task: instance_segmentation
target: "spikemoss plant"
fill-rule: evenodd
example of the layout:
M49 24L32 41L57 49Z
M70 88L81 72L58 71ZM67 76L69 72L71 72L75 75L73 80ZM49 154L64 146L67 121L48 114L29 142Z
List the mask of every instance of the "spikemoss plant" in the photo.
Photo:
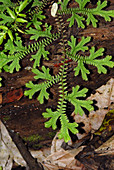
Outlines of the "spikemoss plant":
M104 9L107 5L107 1L102 2L99 0L96 7L91 9L86 8L87 3L91 0L75 0L79 7L75 8L69 8L68 6L69 0L65 0L54 3L54 1L46 0L38 1L40 0L30 0L18 1L18 3L13 3L9 0L4 1L0 0L1 3L4 8L0 8L0 18L1 16L0 25L0 44L4 43L4 48L2 52L0 52L0 71L4 70L12 73L16 70L17 72L21 68L20 61L29 54L31 54L30 60L34 61L32 72L36 74L35 79L40 80L40 79L45 80L41 83L35 84L31 81L26 84L27 89L24 94L31 99L36 92L39 92L37 99L42 105L45 99L48 100L49 98L49 93L47 90L55 84L59 83L59 97L56 111L51 109L52 108L47 108L43 114L44 118L48 119L44 126L47 128L51 127L55 130L57 127L57 121L59 118L61 125L59 138L64 138L65 142L68 142L70 139L69 131L75 134L78 133L77 126L79 125L75 122L71 123L67 117L66 110L67 102L70 102L74 107L74 113L77 114L83 115L84 111L83 108L89 111L93 110L92 101L83 99L88 91L87 88L80 89L79 85L72 87L72 92L70 93L68 92L67 79L68 60L71 59L75 61L77 65L74 69L74 76L78 76L80 72L83 80L88 81L88 75L90 72L85 66L85 64L92 65L96 67L99 74L102 73L106 74L107 70L105 66L114 67L114 62L111 61L112 57L108 55L102 58L104 50L104 48L97 49L96 51L95 47L88 48L87 43L91 42L91 37L82 37L80 42L77 43L77 40L75 36L71 35L71 39L67 43L65 32L65 25L62 18L64 14L70 16L67 20L69 23L69 27L73 26L76 21L78 26L78 27L84 29L86 24L90 26L91 22L93 27L97 27L97 23L98 21L95 16L98 15L102 17L107 21L111 21L111 17L114 17L114 10L106 11ZM42 65L42 70L37 69L41 64L41 59L49 60L49 52L44 48L58 39L60 40L63 53L61 57L60 69L57 75L50 75L50 69ZM52 33L52 26L46 23L44 24L45 30L42 30L43 21L44 21L46 17L43 13L44 7L51 5L51 15L55 18L55 22L58 31L56 33ZM27 46L23 46L21 35L26 33L31 35L30 40L35 40L34 43ZM89 56L83 55L79 55L79 51L85 52L88 50L89 52ZM7 41L3 40L8 37ZM31 53L36 52L34 55ZM40 41L39 38L43 38Z

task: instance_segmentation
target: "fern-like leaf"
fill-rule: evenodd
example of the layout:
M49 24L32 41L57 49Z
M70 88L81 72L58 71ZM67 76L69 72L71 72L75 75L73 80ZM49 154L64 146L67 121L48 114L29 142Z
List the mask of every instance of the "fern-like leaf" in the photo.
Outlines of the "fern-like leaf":
M52 36L51 31L50 33L51 29L51 26L47 27L49 26L46 24L45 25L46 30L45 31L41 31L41 27L37 27L37 29L33 29L31 28L25 32L29 33L27 34L34 34L30 37L30 41L31 40L35 39L37 41L39 37L46 37L51 38Z
M16 69L16 71L20 71L19 70L21 67L19 63L20 59L19 60L18 54L16 55L11 55L7 56L10 57L8 58L12 60L11 64L9 66L9 72L12 73L14 72L14 69Z
M89 70L85 68L84 63L84 61L80 59L79 61L78 59L78 66L74 68L75 74L75 76L79 75L80 70L81 72L82 78L87 81L88 80L87 75L88 74L90 74L90 71Z
M0 70L6 65L10 62L13 60L10 58L8 58L8 56L2 52L0 52Z
M46 70L45 66L42 66L42 69L43 73L37 69L32 69L32 72L36 74L37 75L33 77L36 79L39 79L52 80L52 77L49 72L50 71L48 67Z
M77 86L72 88L72 93L65 96L67 97L65 97L66 99L67 100L73 104L75 108L74 112L76 113L74 114L80 113L78 114L83 115L84 111L83 112L83 108L85 108L89 111L93 110L94 109L92 105L91 105L93 102L89 100L80 100L76 98L78 97L82 97L86 96L86 94L88 90L88 89L85 88L79 91L77 90L79 90L79 86L77 84Z
M33 68L37 68L35 67L40 66L40 62L42 55L47 61L48 59L47 55L50 53L47 51L45 51L44 46L45 45L39 45L39 48L36 54L31 56L33 57L29 60L35 60L34 65L33 63Z
M44 118L49 118L51 119L46 122L45 123L45 127L48 128L52 126L52 127L54 131L57 127L57 126L56 124L58 119L60 118L61 126L60 132L58 136L59 136L60 140L62 138L64 138L64 141L67 142L70 140L69 130L73 133L75 134L79 132L78 131L76 128L78 125L78 124L74 122L75 123L69 123L69 121L66 115L59 111L54 111L54 112L50 109L46 109L47 112L45 112L42 114Z
M69 123L69 121L66 115L67 114L62 114L60 118L61 123L61 127L60 132L58 135L60 139L64 138L64 140L66 143L71 139L69 134L69 130L74 134L78 133L78 130L75 128L79 126L78 125L76 122L72 123Z
M54 84L59 82L60 80L60 75L56 75L55 77L50 75L49 72L49 68L46 69L45 66L42 66L42 71L44 72L42 72L37 69L32 69L32 72L36 74L37 75L33 77L36 79L43 79L48 80L42 83L37 84L33 84L31 80L29 83L26 83L26 87L29 88L30 88L30 90L26 90L25 93L26 96L29 96L29 99L32 99L33 95L37 92L39 92L39 94L37 98L38 101L42 104L44 103L44 99L48 100L49 98L49 94L46 90L49 88Z
M26 83L26 87L31 89L26 91L25 90L25 94L24 92L25 96L29 96L29 99L32 99L33 95L37 92L40 92L37 98L41 105L42 104L44 103L44 99L47 99L48 101L49 97L49 92L48 94L46 90L47 90L46 84L44 83L39 84L35 84L35 86L31 81L28 83Z
M70 21L69 27L72 27L74 24L75 19L76 20L79 28L82 27L80 28L85 28L85 26L82 21L86 19L82 16L80 16L76 14L73 12L72 11L72 16L68 19L66 20L69 21Z
M47 111L42 114L44 118L50 118L50 120L46 122L45 123L45 127L48 128L52 126L52 127L54 131L57 127L56 123L61 114L62 113L59 113L56 111L53 112L52 110L47 108L46 110Z
M83 51L88 50L88 47L84 45L86 44L90 41L91 37L86 37L88 38L82 37L82 38L80 42L76 45L76 38L73 37L75 36L71 36L71 41L72 42L68 41L68 44L71 48L71 53L72 55L76 55L77 52L81 51L85 52Z
M104 48L101 48L95 52L95 47L92 47L90 50L90 56L86 58L85 62L88 64L93 65L97 67L99 75L101 73L107 74L105 73L107 73L107 69L103 66L109 66L107 67L113 68L114 66L114 62L109 60L113 59L112 58L112 56L107 55L105 58L101 59L95 59L98 57L103 55Z

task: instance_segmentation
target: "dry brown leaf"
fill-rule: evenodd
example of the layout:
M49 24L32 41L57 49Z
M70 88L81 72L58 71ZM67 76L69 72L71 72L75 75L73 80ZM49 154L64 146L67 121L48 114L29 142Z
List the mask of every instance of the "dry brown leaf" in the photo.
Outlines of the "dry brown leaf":
M98 148L94 151L101 156L104 155L110 155L108 154L114 155L114 134L111 138L104 143L102 144L104 145L102 145Z
M76 155L75 153L75 155L69 152L62 149L52 154L46 158L44 162L44 166L48 168L50 170L57 170L61 168L67 170L67 169L72 170L82 170L83 167L84 169L84 165L82 164L77 160L76 160L74 156Z

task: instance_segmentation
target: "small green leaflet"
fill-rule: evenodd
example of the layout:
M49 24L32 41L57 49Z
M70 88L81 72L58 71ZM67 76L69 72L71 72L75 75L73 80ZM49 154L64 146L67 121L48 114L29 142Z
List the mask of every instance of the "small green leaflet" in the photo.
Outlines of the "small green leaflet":
M41 79L50 80L51 82L52 78L53 77L49 74L49 70L50 71L48 67L46 70L45 66L42 66L42 71L44 72L42 72L37 69L32 69L32 72L36 74L37 75L33 77L36 79Z
M44 58L44 59L48 60L47 54L48 56L49 52L47 51L45 51L44 46L44 45L40 45L38 50L36 54L31 56L33 57L29 60L34 60L35 58L35 61L33 67L33 68L37 68L35 67L40 66L40 62L42 55Z
M71 42L69 41L68 40L68 44L71 48L71 53L72 55L76 55L77 52L81 51L85 52L83 51L88 50L88 47L84 45L86 44L90 41L91 37L86 37L88 38L82 37L82 38L80 42L76 45L76 38L74 38L73 34L71 37Z
M4 14L0 14L0 18L2 19L0 22L0 24L5 24L9 22L11 23L14 22L14 19L9 16L8 16Z
M60 118L61 123L61 127L60 132L58 135L58 136L60 139L64 138L64 140L66 143L70 140L71 140L69 133L69 130L74 134L78 133L78 130L75 128L79 126L78 125L76 122L72 123L69 123L69 121L66 115L67 114L62 114Z
M75 134L79 132L78 131L76 128L78 125L78 124L74 122L75 123L69 123L69 121L66 115L61 112L60 110L58 111L59 110L55 111L51 111L53 110L47 108L46 110L47 111L42 114L44 118L49 118L51 119L46 122L45 123L45 127L48 128L52 126L53 131L54 130L58 127L57 126L56 124L58 119L60 118L61 126L60 132L58 136L59 136L60 140L62 138L64 138L65 142L68 142L70 139L69 131L67 130L69 130L73 133Z
M14 69L16 69L16 72L17 70L18 72L21 67L19 63L20 60L18 54L19 56L18 52L16 55L9 55L8 58L12 60L12 62L9 66L9 72L12 73L14 72Z
M79 28L82 27L80 28L85 28L85 26L82 21L84 21L86 19L82 16L80 16L76 14L73 12L72 11L72 16L66 20L69 21L70 21L69 27L72 27L74 24L75 19L76 20Z
M83 108L85 108L89 111L93 110L94 109L92 105L91 105L93 102L89 100L79 100L78 97L85 97L88 90L89 89L83 88L82 90L78 91L80 87L77 85L77 86L72 88L72 93L67 95L66 95L65 99L72 103L73 104L75 108L74 112L76 113L74 114L80 113L78 114L83 115L84 111L83 112Z
M49 26L45 25L46 26L46 30L45 31L41 31L41 27L38 27L38 29L33 29L31 28L25 32L29 33L27 34L33 34L30 38L31 40L35 39L37 41L39 37L47 37L51 38L52 35L50 31L51 31L51 26L47 27Z
M13 60L9 58L8 59L7 55L6 55L2 52L0 52L0 70L6 65L10 62Z
M109 66L107 67L113 68L114 66L114 62L109 60L113 59L112 58L112 56L107 55L105 58L101 59L95 59L98 57L103 55L104 48L102 48L98 49L95 53L95 47L92 47L90 50L90 56L86 58L85 63L86 61L86 65L87 64L93 65L97 67L99 75L101 73L107 74L105 73L107 73L107 69L103 66Z
M47 88L45 83L43 83L34 85L31 81L28 83L26 83L26 87L31 89L26 91L25 90L25 94L24 92L25 96L29 96L29 99L32 99L32 97L35 93L40 91L40 92L37 98L41 105L42 104L44 103L44 99L47 99L48 101L49 97L49 92L48 94L46 90Z
M50 118L50 120L45 123L45 127L48 128L52 126L52 127L54 131L57 127L56 123L57 121L57 120L61 114L60 112L54 111L54 112L50 109L47 108L46 110L47 111L42 114L44 118Z

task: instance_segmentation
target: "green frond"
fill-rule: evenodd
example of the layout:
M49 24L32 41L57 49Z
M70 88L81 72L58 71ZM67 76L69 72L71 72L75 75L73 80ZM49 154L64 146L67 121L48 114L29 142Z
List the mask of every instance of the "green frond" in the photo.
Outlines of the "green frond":
M82 60L78 60L78 62L76 63L78 63L77 67L74 68L75 74L74 73L75 76L79 75L80 70L81 71L81 75L83 79L87 81L88 80L87 75L88 74L90 74L90 71L87 69L85 67L83 62L85 61Z
M47 51L46 52L43 45L39 45L39 48L36 54L31 56L33 57L29 60L35 60L34 65L33 63L33 68L37 68L35 67L40 66L40 62L42 55L47 61L48 59L47 55L50 53Z
M75 134L78 133L78 130L75 128L79 126L78 125L76 122L72 123L69 123L69 121L66 115L67 114L62 114L60 117L61 125L60 134L59 132L58 136L60 139L64 138L64 140L66 143L71 139L69 134L69 130L73 133Z
M59 110L53 112L52 110L47 108L46 110L47 111L42 114L44 118L51 118L46 122L45 123L45 127L48 128L52 126L52 127L54 131L57 127L57 125L56 124L58 119L60 119L61 125L61 127L59 135L58 135L60 139L63 138L64 138L64 141L67 142L70 140L69 130L73 133L75 134L78 133L78 130L75 128L78 127L78 124L74 122L75 123L69 123L69 121L66 115L66 114L63 113L63 111Z
M14 69L16 69L16 71L20 71L19 70L21 67L19 63L20 60L18 56L18 52L17 55L9 55L8 58L11 59L12 62L11 63L9 66L9 72L12 73L14 72Z
M26 83L26 87L29 88L30 88L30 90L26 90L24 94L26 95L24 96L29 96L29 99L32 99L33 95L37 92L40 92L37 98L41 105L42 104L44 103L44 99L48 100L49 98L49 93L45 90L47 90L46 85L46 83L36 84L34 85L31 81L28 83Z
M48 67L46 70L45 66L42 66L42 71L44 72L42 72L37 69L32 69L32 72L36 74L37 75L33 77L36 79L41 79L50 80L51 82L52 78L53 77L49 74L49 70L50 71Z
M46 30L44 31L42 31L40 25L41 25L41 21L40 23L38 22L36 22L40 24L37 26L35 22L35 26L38 28L35 29L31 28L28 30L26 30L26 33L29 34L34 34L30 37L30 41L31 40L35 39L36 41L41 37L46 37L51 38L52 36L51 31L50 33L51 29L51 26L47 27L49 26L46 24L45 25Z
M90 50L90 56L86 58L85 62L88 64L93 65L97 67L99 75L101 73L107 74L105 73L107 73L107 69L103 66L109 66L107 67L113 68L114 66L114 62L109 60L113 59L112 58L112 56L107 55L105 58L101 59L95 59L98 57L103 55L104 48L102 48L98 49L95 53L95 47L92 47Z
M65 97L65 99L72 103L73 104L75 108L74 112L76 113L74 114L80 113L78 114L83 115L83 112L84 114L83 108L85 108L89 111L93 110L94 109L92 105L91 105L93 102L89 100L79 100L78 97L85 97L86 96L86 92L89 91L85 88L79 91L77 90L79 90L79 86L74 87L72 89L72 93L71 94L67 94Z
M94 15L98 15L104 18L106 22L107 21L111 21L111 17L114 17L114 10L107 11L103 10L101 10L107 6L107 1L103 1L102 4L100 0L97 2L97 7L93 9L91 9L93 14Z
M6 65L10 62L13 60L11 58L7 58L9 57L5 54L6 53L0 52L0 70Z
M82 16L80 16L76 14L73 12L72 11L72 16L68 19L66 20L69 21L70 21L69 26L70 27L72 27L74 24L75 19L76 20L79 28L82 27L80 28L85 28L85 26L82 21L84 21L86 19Z
M38 77L36 78L40 79L38 78L43 78L47 80L47 81L44 82L39 84L34 84L30 81L29 83L26 83L26 87L29 88L30 88L30 90L26 90L24 94L26 95L24 96L29 96L29 99L32 99L33 95L37 92L39 92L39 94L37 98L38 101L42 104L44 103L44 99L48 100L49 98L49 94L46 90L52 86L54 84L59 82L60 81L60 77L61 76L57 75L55 77L50 75L49 73L49 69L46 69L43 65L43 69L42 67L44 73L41 73L40 71L36 69L31 70L38 75L34 78ZM47 75L48 77L45 76ZM40 76L40 72L41 74Z
M90 71L85 67L84 63L92 65L97 67L99 75L101 73L107 74L105 73L107 73L107 69L103 66L109 66L107 67L113 68L114 66L114 62L112 61L110 61L112 57L110 56L106 56L105 58L101 59L95 59L98 57L103 56L103 54L104 48L101 48L96 51L95 52L95 47L91 47L90 52L90 56L84 56L76 55L76 49L78 49L77 46L79 47L81 46L79 45L84 43L81 43L81 40L80 43L75 47L76 40L73 36L72 38L72 42L69 42L69 44L71 47L71 53L67 52L67 56L71 58L72 60L76 61L78 65L74 68L75 74L74 74L75 76L79 75L80 71L81 71L82 78L87 81L88 80L87 75L88 74L90 74ZM81 48L85 50L83 47ZM88 48L87 46L86 50ZM86 47L85 45L84 47Z
M86 37L88 38L82 37L80 42L77 44L76 42L76 38L73 37L75 36L71 36L71 41L72 42L68 41L68 44L71 48L71 55L74 55L75 56L77 52L81 51L85 52L84 51L88 50L88 47L84 45L86 44L90 41L91 37Z
M44 118L50 118L50 120L46 122L45 123L45 127L48 128L52 126L52 127L54 131L57 127L56 123L61 114L60 112L54 111L54 112L50 109L47 108L46 111L48 112L45 112L42 114Z
M82 21L85 20L85 16L87 16L86 23L87 21L87 25L90 25L88 24L92 23L93 27L97 27L97 23L98 21L95 17L95 15L98 15L104 18L106 22L107 21L111 21L111 17L114 17L114 10L111 10L107 11L103 10L107 5L107 1L103 1L102 4L100 0L97 2L97 6L96 8L88 9L90 8L85 8L85 5L89 2L91 1L89 0L77 0L75 1L79 4L79 8L67 8L60 10L58 10L58 12L60 15L67 14L72 14L72 16L66 21L70 21L69 27L70 25L70 27L74 24L74 20L76 20L78 24L78 27L85 28L85 27ZM82 14L84 16L79 16L78 14Z

